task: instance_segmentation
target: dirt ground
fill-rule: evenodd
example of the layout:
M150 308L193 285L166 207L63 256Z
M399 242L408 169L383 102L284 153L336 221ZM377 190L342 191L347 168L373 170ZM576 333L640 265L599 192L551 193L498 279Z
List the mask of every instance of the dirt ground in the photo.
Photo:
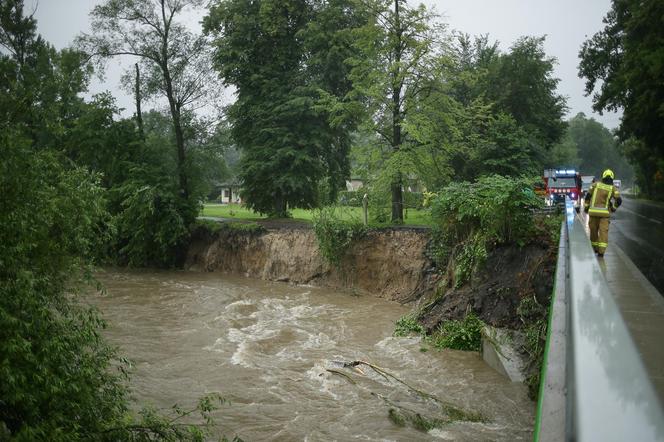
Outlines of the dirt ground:
M519 329L524 325L516 311L522 300L529 297L545 308L549 305L550 297L552 292L556 262L557 248L543 242L522 247L508 246L499 247L492 251L484 265L477 270L469 282L458 288L439 288L437 298L420 311L419 322L429 331L433 331L444 321L450 319L461 319L471 310L486 323L495 327L504 327L512 329Z

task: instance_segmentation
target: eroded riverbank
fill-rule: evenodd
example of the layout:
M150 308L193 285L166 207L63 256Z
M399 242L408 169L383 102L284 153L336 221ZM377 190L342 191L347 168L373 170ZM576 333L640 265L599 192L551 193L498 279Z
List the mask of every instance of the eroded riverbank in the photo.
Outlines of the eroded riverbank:
M397 303L366 296L356 296L331 290L264 281L214 273L107 270L98 275L108 290L107 296L92 298L111 323L106 335L135 363L132 384L138 399L164 407L192 404L205 392L219 391L232 402L216 413L221 432L229 436L237 434L246 440L479 440L529 440L532 435L534 404L528 399L525 385L511 383L486 365L477 354L450 350L422 352L419 338L396 338L391 336L395 320L409 311ZM480 413L486 422L457 422L426 432L396 425L387 418L391 405L385 399L405 407L435 414L435 409L397 383L372 374L367 369L347 373L354 381L327 371L333 361L364 360L383 368L413 386L465 410Z
M433 264L424 253L430 239L428 231L420 229L385 229L369 231L365 237L353 244L343 258L339 269L331 265L321 256L315 233L311 228L305 227L271 229L266 231L249 231L223 225L220 229L213 232L206 227L199 228L193 234L185 265L187 269L243 275L259 279L350 290L401 302L410 302L432 292L435 286L431 278L434 272Z

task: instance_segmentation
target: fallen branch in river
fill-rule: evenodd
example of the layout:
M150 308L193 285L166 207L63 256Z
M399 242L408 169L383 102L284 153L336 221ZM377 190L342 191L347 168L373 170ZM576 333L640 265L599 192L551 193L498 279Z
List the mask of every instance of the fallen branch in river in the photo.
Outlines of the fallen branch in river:
M331 361L341 368L352 368L363 374L358 366L365 366L370 368L382 377L388 381L393 380L407 387L409 391L413 392L421 397L432 400L445 414L439 417L427 416L419 412L396 403L380 393L371 392L372 395L383 400L389 407L389 418L396 424L402 426L409 422L415 428L422 431L427 431L433 428L438 428L449 423L456 421L485 422L485 418L481 414L474 412L469 412L453 405L445 402L433 395L425 392L416 388L384 369L371 363L360 360L349 361ZM347 374L335 369L325 369L329 372L345 377L354 384L358 383Z
M343 365L345 368L352 367L356 367L359 365L365 365L371 368L387 380L392 379L402 384L412 391L418 394L423 397L431 399L439 403L444 404L444 402L433 395L430 394L413 387L404 381L382 368L368 362L359 360L348 362L344 362Z
M342 376L349 380L351 383L355 385L356 383L356 381L352 379L349 375L338 370L332 369L326 369L328 372Z

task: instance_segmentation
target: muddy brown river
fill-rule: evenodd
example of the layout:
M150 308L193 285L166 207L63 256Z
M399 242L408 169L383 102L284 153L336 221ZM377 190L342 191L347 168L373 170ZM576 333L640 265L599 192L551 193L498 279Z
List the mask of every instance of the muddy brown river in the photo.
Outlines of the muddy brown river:
M217 273L133 271L106 269L96 276L107 288L107 295L90 298L110 323L105 335L133 362L131 384L136 400L166 409L176 403L189 408L205 393L218 392L231 401L214 413L219 433L230 437L237 435L247 441L411 441L438 440L463 441L502 441L531 440L536 405L528 399L525 385L509 382L483 362L477 353L432 349L415 337L392 337L395 321L410 310L402 305L377 298L311 287L274 283ZM441 410L438 401L481 415L483 422L455 421L428 431L398 425L388 418L389 409L413 410L434 419ZM363 360L400 379L404 384L365 365L344 368L342 362ZM415 389L436 397L436 402L415 392Z

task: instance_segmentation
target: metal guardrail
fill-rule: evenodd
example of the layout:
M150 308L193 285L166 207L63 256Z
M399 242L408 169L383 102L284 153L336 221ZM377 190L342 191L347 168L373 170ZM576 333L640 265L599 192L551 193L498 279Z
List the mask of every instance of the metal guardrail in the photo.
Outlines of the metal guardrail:
M558 273L552 309L535 435L536 441L664 441L664 412L621 314L602 273L581 222L574 215L573 208L567 204L560 253L565 253L564 278ZM565 338L562 344L554 338L562 329ZM562 353L565 357L564 369L560 370ZM559 347L565 347L561 354Z

